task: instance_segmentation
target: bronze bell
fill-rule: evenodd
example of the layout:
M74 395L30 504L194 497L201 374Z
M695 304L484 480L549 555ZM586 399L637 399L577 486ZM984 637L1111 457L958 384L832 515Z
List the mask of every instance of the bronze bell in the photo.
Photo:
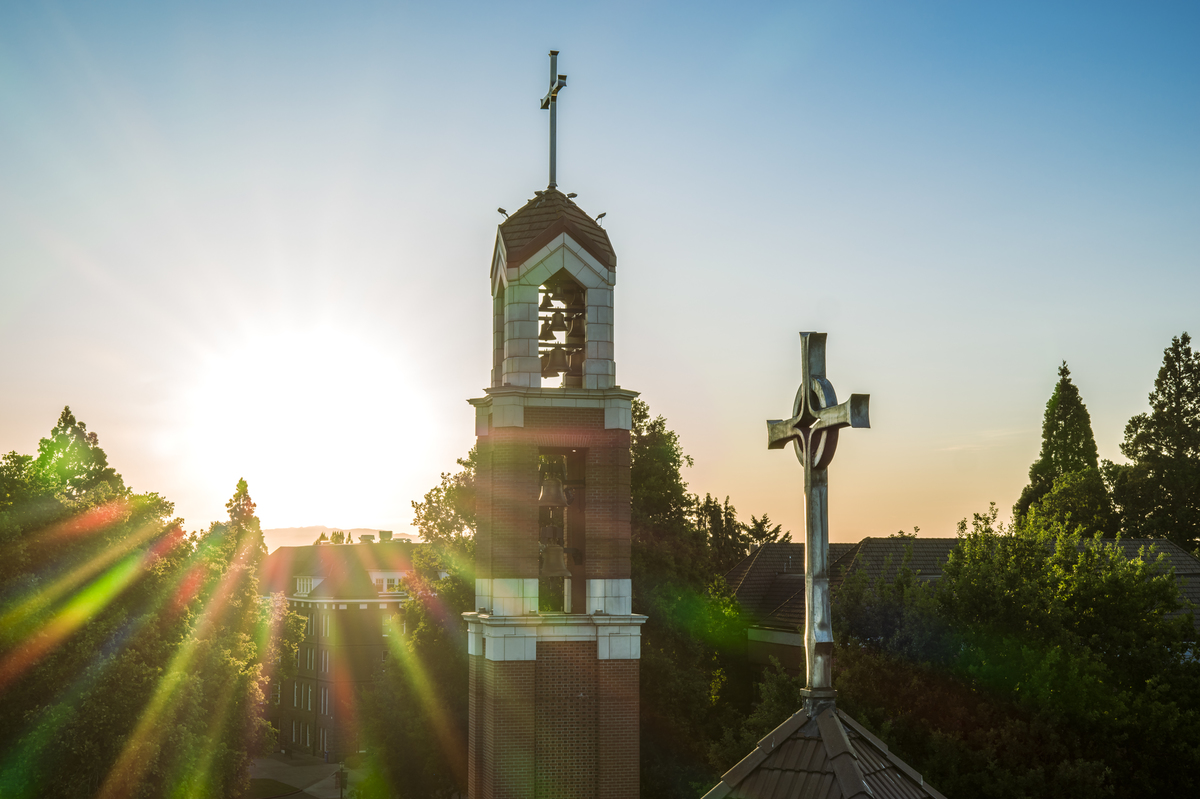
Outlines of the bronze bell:
M568 364L566 352L560 347L555 346L547 355L548 360L545 369L549 369L556 373L560 373L567 370Z
M556 335L556 334L551 327L551 323L548 321L543 321L540 330L538 338L544 341L554 340Z
M583 366L585 359L585 354L583 350L574 350L568 354L568 367L565 374L573 377L582 376L583 372Z
M567 565L565 552L562 546L552 544L546 546L543 552L540 577L572 577L571 572Z
M551 296L549 292L546 292L543 296L543 298L539 308L540 311L549 311L554 310L551 301Z
M543 480L541 485L538 503L539 507L565 507L568 503L561 481L558 478L548 477Z
M584 295L582 291L577 291L570 294L566 300L566 309L569 311L581 312L585 310Z
M561 311L555 311L553 314L549 323L549 329L553 331L567 331L567 326L564 315Z
M583 314L579 314L572 317L567 328L567 338L584 339L586 335L586 320Z
M544 378L554 378L560 373L550 367L550 355L544 355L540 357L541 367L541 376Z

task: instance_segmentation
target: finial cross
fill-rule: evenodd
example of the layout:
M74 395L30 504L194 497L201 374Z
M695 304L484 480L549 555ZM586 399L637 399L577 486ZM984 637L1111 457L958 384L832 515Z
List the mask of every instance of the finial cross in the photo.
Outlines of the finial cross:
M833 642L828 579L828 485L827 468L835 453L839 429L846 427L869 428L869 395L853 394L847 402L838 404L832 384L826 378L826 333L801 332L802 380L794 402L792 419L768 421L768 449L781 449L791 441L804 470L806 525L805 552L805 644L807 668L807 691L810 701L832 701L831 668Z
M550 60L550 80L548 92L541 101L541 109L550 111L549 166L549 188L556 188L556 117L557 97L560 90L565 88L567 76L557 74L557 61L558 51L551 50L549 54Z

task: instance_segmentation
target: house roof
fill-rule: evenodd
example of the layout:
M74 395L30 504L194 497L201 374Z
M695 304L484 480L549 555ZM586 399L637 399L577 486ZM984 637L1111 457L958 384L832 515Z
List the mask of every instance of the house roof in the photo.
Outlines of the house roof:
M861 797L878 797L882 799L945 799L940 793L925 783L921 775L890 752L886 745L842 711L830 708L811 719L804 710L798 711L760 741L757 747L724 775L720 783L704 795L704 799L851 799Z
M322 579L306 597L310 599L325 599L339 597L365 598L379 596L370 575L371 571L404 572L412 571L411 556L413 544L407 541L387 541L367 544L319 545L278 548L267 557L260 572L260 586L264 593L282 592L290 597L295 594L294 578L308 576Z
M743 608L752 616L758 618L764 617L799 593L801 604L803 600L804 579L804 543L767 543L745 558L725 574L725 579ZM829 554L831 566L859 545L852 543L829 543Z
M804 567L803 544L769 544L744 559L725 575L739 601L758 626L779 629L793 630L805 624ZM855 544L830 544L830 588L833 595L850 570L862 569L872 582L881 577L890 582L904 561L906 550L911 547L909 566L920 579L933 581L941 578L944 566L959 538L908 538L868 537ZM1162 554L1166 567L1173 568L1182 596L1200 610L1200 560L1166 539L1121 539L1118 543L1130 559L1139 557L1142 549L1154 546ZM1200 612L1193 618L1200 631Z
M606 231L592 218L563 193L553 188L546 188L499 225L499 234L503 241L508 267L514 267L522 263L561 233L566 232L605 267L615 269L616 256Z

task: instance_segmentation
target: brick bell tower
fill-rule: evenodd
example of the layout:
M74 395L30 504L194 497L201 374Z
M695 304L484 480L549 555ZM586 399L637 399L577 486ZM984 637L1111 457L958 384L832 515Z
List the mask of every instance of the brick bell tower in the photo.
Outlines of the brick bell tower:
M556 74L556 52L551 52L551 88L542 105L551 111L551 183L499 226L490 272L494 342L491 387L475 400L477 445L476 612L468 613L469 711L468 793L471 799L513 798L632 799L638 795L640 627L647 617L632 614L630 570L630 440L632 392L616 386L613 352L613 298L616 258L606 231L554 185L555 100L566 79Z

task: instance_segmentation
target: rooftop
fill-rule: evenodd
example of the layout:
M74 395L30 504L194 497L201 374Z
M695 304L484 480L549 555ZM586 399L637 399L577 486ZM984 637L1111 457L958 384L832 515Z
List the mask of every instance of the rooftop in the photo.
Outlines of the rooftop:
M834 799L862 797L879 797L883 799L945 799L940 793L924 782L922 776L891 753L886 745L842 711L829 708L812 719L801 709L761 740L757 747L724 775L720 783L705 795L704 799Z
M603 265L611 269L616 267L616 256L606 231L591 217L563 193L552 187L540 192L500 224L499 232L503 241L508 267L514 267L522 263L561 233L566 232Z

